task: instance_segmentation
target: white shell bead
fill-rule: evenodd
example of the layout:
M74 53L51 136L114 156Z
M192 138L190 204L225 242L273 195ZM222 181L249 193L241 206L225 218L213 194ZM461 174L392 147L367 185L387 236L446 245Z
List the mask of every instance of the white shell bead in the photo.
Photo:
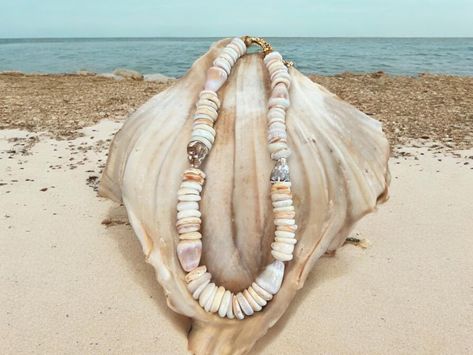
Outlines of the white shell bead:
M223 295L218 311L219 316L223 318L224 317L228 314L228 309L232 307L231 306L232 295L230 291L226 290Z
M281 261L275 260L271 264L267 265L264 271L256 278L255 283L263 289L268 292L274 295L278 292L281 286L282 281L284 274L285 266Z
M270 134L272 130L279 129L286 133L286 128L285 124L286 120L285 118L277 117L271 117L273 118L268 118L268 125L269 129L268 130L268 134Z
M185 232L179 233L179 239L184 240L190 240L201 239L202 237L201 233L197 231L193 231L195 232Z
M246 45L245 44L241 38L237 37L236 37L230 42L236 45L240 50L240 56L244 55L246 53L247 49Z
M238 57L235 59L232 54L229 54L228 51L224 50L226 49L225 47L219 57L225 60L229 63L231 67L235 64L236 60Z
M291 232L283 231L275 231L275 236L279 238L287 238L287 239L291 238L295 238L295 233Z
M202 190L202 185L194 181L183 181L180 186L182 187L180 188L187 188L196 190L199 192L203 191Z
M268 146L268 150L269 148L270 153L274 153L280 150L286 149L287 148L287 144L284 142L278 142L274 143L270 143Z
M274 82L277 77L288 77L288 73L286 68L281 67L277 67L279 68L276 68L270 72L270 80ZM280 83L271 88L273 89L273 91L277 88L275 87L282 85L282 86L286 86L285 84L281 83Z
M276 97L271 97L268 103L268 107L275 107L277 106L282 107L286 109L290 106L290 103L288 99Z
M200 100L209 100L214 102L217 106L218 107L220 107L221 104L216 92L208 90L202 90L199 95Z
M279 242L273 242L271 245L272 250L280 252L287 254L291 254L293 252L294 248L294 244L283 243Z
M199 299L200 296L203 291L208 285L210 282L210 280L206 280L203 284L198 287L193 293L192 296L195 300Z
M273 297L273 295L259 286L256 282L253 282L251 287L252 287L255 292L266 301L270 301Z
M276 75L276 76L273 81L272 79L271 86L271 87L273 90L275 86L281 83L285 85L289 88L291 84L290 78L289 74L285 75L283 75L287 73L283 73Z
M207 99L199 99L197 103L196 104L196 108L203 107L208 107L212 109L217 111L219 108L215 102L211 100Z
M295 225L295 220L293 219L274 219L274 223L276 226L289 225Z
M223 52L230 56L233 60L233 66L239 58L240 56L239 49L230 43L230 44L226 46L223 50Z
M177 193L179 195L191 194L195 195L199 195L199 191L198 191L194 189L184 188L180 188Z
M206 273L207 269L205 265L203 265L196 268L190 272L185 276L185 280L187 284L188 283L200 277L204 274Z
M287 199L289 200L277 201L272 202L273 207L277 208L280 207L292 206L293 204L293 203L292 199Z
M205 130L209 132L214 136L216 135L216 132L214 128L209 125L205 124L195 124L194 122L193 126L193 130L201 129Z
M217 288L217 290L213 300L212 304L210 308L210 312L214 313L218 311L223 297L225 292L225 288L221 286Z
M289 261L293 259L293 255L292 254L288 254L280 252L273 250L272 249L271 253L273 257L277 260L282 262Z
M225 47L228 48L228 49L233 51L237 54L238 58L240 57L245 53L241 53L239 46L232 41ZM245 48L246 50L246 46L245 44Z
M244 314L249 316L253 314L254 312L253 308L251 306L247 300L241 292L239 292L236 296L239 304Z
M199 298L199 302L200 306L204 307L208 299L212 294L212 293L216 287L215 283L209 283L204 289L200 295Z
M253 288L251 285L248 289L248 291L253 298L260 306L264 307L267 303L267 301L262 298Z
M199 106L196 110L194 116L194 118L199 117L209 117L213 120L215 121L216 120L218 116L218 112L209 106Z
M280 83L275 86L271 94L271 97L278 97L282 98L289 99L289 92L287 88L284 84Z
M276 242L288 244L296 244L297 242L298 241L294 238L284 238L276 237L274 238L275 242Z
M244 313L243 313L237 298L234 294L232 301L233 311L233 312L236 318L240 319L241 320L245 318L245 317Z
M211 274L206 272L196 279L191 281L187 286L187 290L188 289L190 293L194 293L201 285L205 283L209 283L211 278Z
M227 75L227 76L230 75L232 65L229 61L224 58L220 56L214 60L213 65L216 67L223 69Z
M178 201L182 201L186 202L193 201L199 201L201 200L201 196L200 195L190 194L185 194L183 195L178 195Z
M272 60L273 59L277 59L282 61L282 57L280 53L276 51L273 51L265 56L264 61L265 64Z
M201 224L201 219L197 217L185 217L187 218L182 218L177 220L176 225L177 227L190 224Z
M284 109L277 107L273 107L268 110L267 118L276 117L280 117L285 118L286 113Z
M289 148L285 148L272 153L271 154L271 159L276 161L282 158L287 158L291 155L291 151Z
M291 199L291 194L283 193L273 192L272 191L271 196L272 201L280 201L284 200Z
M206 139L212 144L213 144L215 139L214 135L210 132L206 130L200 129L194 129L192 132L192 138L198 137L202 137Z
M185 210L177 213L177 220L189 217L201 217L201 212L198 210ZM196 195L186 195L189 196L198 196Z
M192 210L196 210L199 208L199 204L196 202L179 202L177 205L177 211Z
M205 311L210 312L210 310L213 304L214 299L216 295L218 288L219 287L215 286L212 291L206 302L203 307L204 307Z
M232 292L231 295L229 303L227 310L226 317L230 319L234 319L235 317L233 309L233 302L234 296Z
M250 305L254 312L255 311L261 311L262 309L262 308L255 300L248 291L249 290L244 290L243 293L243 295L247 301Z

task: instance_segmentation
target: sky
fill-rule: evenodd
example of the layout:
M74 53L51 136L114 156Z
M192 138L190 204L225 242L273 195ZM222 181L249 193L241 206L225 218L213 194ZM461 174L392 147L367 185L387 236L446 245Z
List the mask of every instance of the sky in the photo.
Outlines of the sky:
M348 37L473 37L473 0L420 0L416 1L400 0L321 0L317 1L301 0L277 0L267 1L245 0L224 1L210 0L133 0L0 0L0 38L45 37L219 37L248 34L255 36Z

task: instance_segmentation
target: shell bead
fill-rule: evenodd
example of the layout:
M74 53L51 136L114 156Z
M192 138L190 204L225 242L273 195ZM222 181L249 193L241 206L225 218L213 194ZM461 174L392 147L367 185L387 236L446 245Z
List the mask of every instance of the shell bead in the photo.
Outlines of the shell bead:
M255 292L262 298L266 301L270 301L273 297L273 295L261 287L255 282L253 282L251 287L252 287Z
M255 311L260 311L262 310L262 306L258 304L255 300L251 295L248 290L244 290L243 293L243 295L247 301L250 305L254 312Z
M218 311L219 316L223 318L224 317L228 315L229 308L232 308L231 302L232 300L232 295L230 291L226 290L223 295Z
M225 288L221 286L217 288L217 290L210 309L210 312L214 313L218 311L223 297L225 292Z
M216 291L216 285L213 283L209 283L204 289L200 295L199 300L199 302L200 306L204 307L208 300L212 295L212 293L215 289Z
M229 61L222 57L218 57L213 63L215 67L217 67L223 69L227 75L227 76L230 75L232 65Z
M186 283L189 283L194 280L200 277L205 274L207 270L206 266L203 265L196 268L190 272L185 276L185 279Z
M201 240L180 240L177 246L177 254L182 267L186 271L191 271L196 268L199 264L201 256L202 250L202 244Z
M238 301L237 297L234 294L232 302L233 308L233 312L236 318L240 319L241 320L245 318L245 316L242 310Z
M251 285L248 289L249 294L252 296L255 301L256 302L262 307L266 306L267 302L267 301L262 298L253 288Z
M253 315L254 311L253 309L246 298L244 297L243 293L239 292L236 296L237 299L243 313L248 316Z
M200 296L203 291L207 286L210 282L210 280L207 280L192 293L192 297L196 300L199 300Z
M282 262L289 261L293 259L293 255L292 254L288 254L280 252L273 250L272 249L271 253L273 257L277 260L281 261Z
M265 269L255 280L256 284L266 291L273 295L277 293L280 289L284 273L285 265L280 261L277 260L272 263L268 265Z
M196 279L191 281L187 286L189 292L194 293L203 283L207 284L209 283L211 278L211 274L209 273L205 273Z
M283 281L285 267L284 262L292 259L296 242L295 235L297 228L292 196L289 169L286 159L290 154L287 139L286 112L290 104L289 95L290 75L280 53L273 51L265 52L264 62L271 80L271 93L267 103L267 138L270 159L277 160L270 176L270 192L273 209L273 222L276 228L274 241L271 245L271 254L274 259L256 278L250 286L235 294L211 281L212 277L205 265L199 266L202 253L202 235L200 231L202 222L202 214L199 209L199 204L206 177L205 173L199 168L212 148L217 136L214 125L218 118L221 102L216 92L223 86L239 58L247 52L247 46L241 38L236 37L227 45L213 61L213 65L209 68L203 89L200 93L193 116L192 131L187 148L189 162L192 167L184 171L177 195L177 205L176 228L179 235L177 246L177 256L183 270L187 272L184 278L188 290L192 296L206 312L217 313L219 317L240 320L262 310L280 289Z
M207 73L207 80L205 83L204 89L216 92L221 88L227 79L228 76L225 70L219 67L214 66L210 68L209 69Z

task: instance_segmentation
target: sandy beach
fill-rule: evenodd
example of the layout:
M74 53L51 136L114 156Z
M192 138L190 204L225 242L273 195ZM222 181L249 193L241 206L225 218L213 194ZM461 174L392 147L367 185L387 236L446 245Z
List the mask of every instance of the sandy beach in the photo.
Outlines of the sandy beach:
M145 263L139 243L129 225L123 208L110 201L97 196L96 188L111 139L127 115L159 91L172 84L149 81L117 80L90 75L41 75L1 74L0 79L0 286L0 354L38 353L97 354L186 354L189 320L169 310L151 266ZM367 240L367 249L347 244L332 257L322 257L292 304L283 317L253 349L252 354L407 354L467 354L473 352L473 219L473 77L436 76L398 77L377 73L358 75L348 74L312 78L368 114L381 120L392 145L390 200L356 226L351 236Z

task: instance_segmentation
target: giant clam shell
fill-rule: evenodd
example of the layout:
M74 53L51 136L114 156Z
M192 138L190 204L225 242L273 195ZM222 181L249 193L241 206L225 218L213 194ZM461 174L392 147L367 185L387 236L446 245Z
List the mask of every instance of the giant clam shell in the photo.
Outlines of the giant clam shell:
M288 141L293 154L289 160L298 228L294 260L288 263L281 290L261 312L242 321L225 319L204 311L188 292L176 253L178 238L175 226L176 193L180 184L182 171L188 166L186 148L191 132L192 116L199 93L203 87L207 70L228 40L222 40L211 47L175 85L153 97L129 117L112 142L108 161L101 180L100 194L124 204L131 224L142 246L146 261L155 268L158 280L165 290L169 306L175 311L192 318L193 323L189 336L189 350L198 354L245 354L284 313L315 263L325 252L335 250L343 243L354 223L371 211L386 197L389 174L387 166L389 148L379 122L369 117L303 75L296 68L291 68L292 84L290 91L291 105L287 113ZM248 54L238 61L219 95L222 105L216 126L217 136L215 144L203 168L208 176L200 207L203 215L203 261L213 276L213 281L235 292L248 287L263 268L271 261L270 246L273 239L273 227L269 179L273 164L268 152L266 140L266 106L270 92L268 73L259 54Z

